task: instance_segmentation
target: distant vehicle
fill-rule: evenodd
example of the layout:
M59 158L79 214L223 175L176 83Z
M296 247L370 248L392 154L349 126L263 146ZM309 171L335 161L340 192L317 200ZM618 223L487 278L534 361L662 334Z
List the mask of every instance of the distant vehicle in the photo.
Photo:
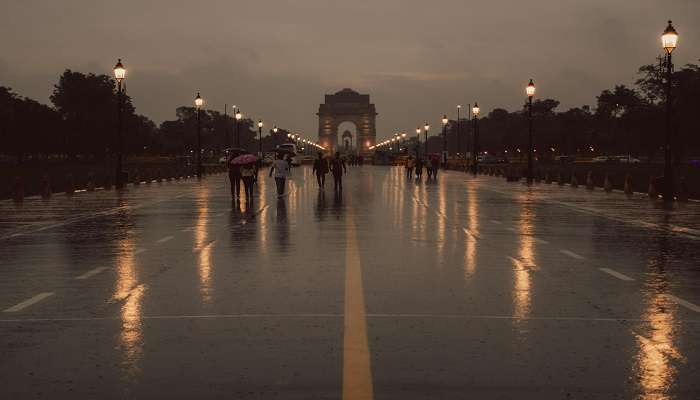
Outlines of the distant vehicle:
M572 155L559 155L554 157L554 160L561 163L574 163L575 161L575 157Z
M618 156L617 158L619 162L624 163L640 163L641 161L640 159L633 157L629 155L626 155L622 156Z
M592 159L591 162L596 163L606 163L610 161L610 157L606 156L597 156Z
M286 143L277 146L277 150L285 152L292 155L291 164L293 166L299 166L302 164L299 150L295 143Z
M502 161L497 157L493 155L489 154L482 154L477 157L478 162L485 163L498 163Z

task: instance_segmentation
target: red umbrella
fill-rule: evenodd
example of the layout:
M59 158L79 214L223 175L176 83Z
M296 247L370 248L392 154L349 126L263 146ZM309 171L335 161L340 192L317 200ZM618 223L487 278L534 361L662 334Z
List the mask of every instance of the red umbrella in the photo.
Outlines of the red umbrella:
M231 162L231 164L236 165L244 165L254 163L257 161L257 157L252 154L244 154L234 158Z

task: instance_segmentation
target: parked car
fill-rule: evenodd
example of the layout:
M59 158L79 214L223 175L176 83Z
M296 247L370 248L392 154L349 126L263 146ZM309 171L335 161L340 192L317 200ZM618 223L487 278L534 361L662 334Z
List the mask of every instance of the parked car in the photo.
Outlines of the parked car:
M641 161L640 159L627 155L623 156L618 156L617 158L619 162L624 163L640 163Z

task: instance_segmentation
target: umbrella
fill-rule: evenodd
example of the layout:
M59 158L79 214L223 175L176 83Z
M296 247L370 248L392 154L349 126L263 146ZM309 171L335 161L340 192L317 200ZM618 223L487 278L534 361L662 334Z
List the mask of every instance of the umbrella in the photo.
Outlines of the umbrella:
M234 158L231 162L231 164L236 165L242 165L254 163L257 161L257 157L252 154L244 154Z

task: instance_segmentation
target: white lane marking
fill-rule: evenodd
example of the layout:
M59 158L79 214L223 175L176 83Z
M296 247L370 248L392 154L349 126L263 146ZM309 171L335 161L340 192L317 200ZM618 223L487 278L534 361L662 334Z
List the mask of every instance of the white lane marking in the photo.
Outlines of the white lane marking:
M171 236L166 236L156 241L156 243L161 244L173 239L175 237Z
M91 270L81 275L76 277L76 279L80 280L84 280L89 278L107 269L106 267L99 267Z
M670 300L695 312L696 312L700 313L700 306L698 306L692 303L678 297L668 294L665 296Z
M508 227L507 230L515 233L518 233L517 229L513 227Z
M188 232L193 230L195 228L191 227L186 227L188 228L181 229L180 232Z
M608 268L598 268L602 271L612 276L624 281L634 281L634 279L628 276Z
M538 243L547 245L551 243L547 241L546 240L535 237L533 237L533 240Z
M501 223L500 221L496 220L490 220L490 222L494 223L492 224L496 224L500 225Z
M560 250L560 252L564 254L573 258L581 260L585 259L585 257L571 251L564 249Z
M134 253L134 255L137 255L147 251L148 250L144 248L141 248L137 249Z
M52 292L44 292L40 293L33 297L4 310L3 312L9 313L14 312L18 312L34 304L39 302L48 297L49 297L55 294Z

